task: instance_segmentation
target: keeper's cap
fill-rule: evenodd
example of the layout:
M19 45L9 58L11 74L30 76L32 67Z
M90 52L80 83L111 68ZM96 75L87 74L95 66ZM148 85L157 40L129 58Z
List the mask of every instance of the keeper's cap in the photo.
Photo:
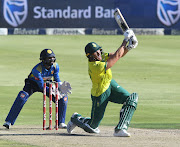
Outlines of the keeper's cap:
M41 51L40 56L40 60L44 60L48 57L55 57L55 56L54 52L50 49L45 49Z
M85 50L86 56L87 56L95 52L100 49L101 49L101 45L100 47L97 43L93 42L91 42L87 44L85 48Z

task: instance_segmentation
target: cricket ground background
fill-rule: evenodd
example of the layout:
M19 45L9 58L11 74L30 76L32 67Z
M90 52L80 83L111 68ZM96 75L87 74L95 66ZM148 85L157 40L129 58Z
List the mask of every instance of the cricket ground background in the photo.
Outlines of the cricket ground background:
M180 63L180 47L179 43L180 37L180 4L179 0L153 0L155 1L137 0L135 4L133 0L104 0L103 2L94 0L86 2L82 0L62 0L60 4L54 0L50 1L38 0L2 0L0 3L0 87L0 146L6 147L17 146L25 147L38 146L93 146L124 146L173 147L179 147L180 143L180 101L179 97L180 93L180 81L179 83ZM113 12L118 6L127 21L128 25L132 28L137 36L139 43L138 47L129 52L128 55L118 61L112 69L113 77L123 88L127 89L130 93L137 92L139 96L139 100L137 108L131 122L129 130L132 136L129 138L119 138L113 137L114 128L118 122L121 105L109 103L100 126L101 134L87 134L77 127L72 135L67 134L66 130L62 130L42 131L43 113L43 97L41 93L36 93L30 97L28 101L24 106L14 126L9 130L5 129L2 125L18 93L24 87L24 80L28 75L33 67L39 62L39 55L42 50L46 48L50 48L55 52L57 60L60 66L60 77L62 81L69 81L72 85L72 93L69 97L67 112L66 123L70 120L71 115L76 111L84 116L90 116L91 110L91 102L90 93L91 83L88 75L87 66L87 58L85 57L84 48L87 43L93 41L98 43L107 52L114 52L120 46L123 39L122 33L114 19ZM55 113L53 113L53 120L55 117Z
M94 41L102 45L103 49L108 52L115 51L119 46L124 36L110 35L89 35L83 36L79 35L63 36L65 35L53 36L16 35L14 36L0 36L1 43L0 54L1 54L0 67L2 72L0 74L1 78L0 89L1 92L0 97L0 125L0 145L12 146L20 143L23 146L30 146L34 145L41 146L45 144L49 147L51 143L57 146L70 146L75 144L85 146L90 146L96 139L100 146L108 146L126 144L130 147L139 141L140 146L169 146L169 142L174 146L179 146L179 139L180 119L178 114L180 113L180 103L179 96L180 88L178 79L180 70L178 67L180 63L179 56L180 51L178 41L179 43L180 36L137 36L140 45L135 49L129 52L127 56L119 60L116 65L112 68L113 78L122 86L130 92L137 92L139 95L139 101L137 109L132 119L129 130L132 136L129 138L114 138L113 135L114 128L119 120L119 113L121 106L117 104L109 103L103 119L100 126L101 131L101 135L93 135L85 133L79 129L75 130L72 136L67 134L66 130L50 131L42 131L43 107L43 98L41 93L36 93L30 97L28 101L23 108L14 126L13 125L9 131L2 127L3 123L16 96L22 88L24 84L24 80L27 76L34 65L39 62L39 52L46 47L52 48L56 54L57 60L60 66L60 74L61 80L68 80L72 85L72 95L69 96L69 101L67 111L66 123L70 120L70 116L76 111L84 116L90 116L91 107L90 90L91 84L87 70L87 60L84 54L84 47L88 41Z

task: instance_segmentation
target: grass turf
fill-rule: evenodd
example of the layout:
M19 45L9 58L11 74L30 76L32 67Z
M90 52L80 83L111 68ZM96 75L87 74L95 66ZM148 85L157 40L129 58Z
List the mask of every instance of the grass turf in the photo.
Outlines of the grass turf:
M13 147L11 146L16 147L38 147L38 146L27 144L25 144L13 141L5 140L0 140L0 146L3 147Z
M1 79L0 84L0 124L2 125L18 93L24 87L24 80L28 75L35 64L36 65L39 61L39 55L42 49L47 48L51 48L55 52L57 60L60 66L60 77L62 81L66 80L72 84L73 92L69 97L66 122L68 122L72 113L77 112L85 116L90 116L91 110L91 100L90 96L91 82L88 75L87 68L87 60L84 53L84 48L87 43L93 41L97 42L107 52L113 52L120 46L124 36L87 36L30 36L14 35L12 36L0 36L0 71L1 69L0 75ZM123 58L118 61L112 68L113 78L123 87L131 93L136 91L139 95L139 100L137 109L131 122L131 127L146 128L169 128L180 129L180 116L180 101L179 97L180 93L180 84L179 79L180 67L179 69L180 61L179 56L180 52L179 45L180 36L138 36L139 44L137 48L132 50ZM32 95L24 106L15 124L16 125L31 124L42 125L42 93L36 93ZM111 125L115 126L118 122L119 118L119 112L122 105L111 103L109 103L106 110L104 118L101 123L101 125Z

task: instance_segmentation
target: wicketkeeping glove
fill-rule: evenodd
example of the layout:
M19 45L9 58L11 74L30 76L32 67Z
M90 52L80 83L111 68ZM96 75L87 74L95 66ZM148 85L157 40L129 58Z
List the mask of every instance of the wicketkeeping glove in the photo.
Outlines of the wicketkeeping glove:
M60 92L61 93L67 95L67 94L71 94L72 93L71 90L72 89L70 83L66 81L62 82L64 83L58 83L58 88Z
M134 34L133 30L129 29L128 29L124 32L123 36L124 34L124 39L127 43L130 39L131 38L133 38L131 37L136 35Z
M52 94L55 98L56 96L55 90L56 92L55 88L56 90L55 84L52 84ZM59 90L59 88L57 92L58 92L58 100L59 100L65 96L65 94L61 93Z

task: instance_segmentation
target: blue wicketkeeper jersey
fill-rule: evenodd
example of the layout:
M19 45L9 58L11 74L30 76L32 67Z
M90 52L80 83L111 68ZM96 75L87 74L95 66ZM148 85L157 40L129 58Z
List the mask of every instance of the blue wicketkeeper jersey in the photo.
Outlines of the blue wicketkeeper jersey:
M28 77L28 79L36 82L41 90L43 90L43 85L45 81L50 80L58 82L61 82L59 76L59 67L58 63L54 63L50 68L49 70L45 68L42 62L40 63L38 63L32 70ZM46 90L49 91L49 87L46 87Z

